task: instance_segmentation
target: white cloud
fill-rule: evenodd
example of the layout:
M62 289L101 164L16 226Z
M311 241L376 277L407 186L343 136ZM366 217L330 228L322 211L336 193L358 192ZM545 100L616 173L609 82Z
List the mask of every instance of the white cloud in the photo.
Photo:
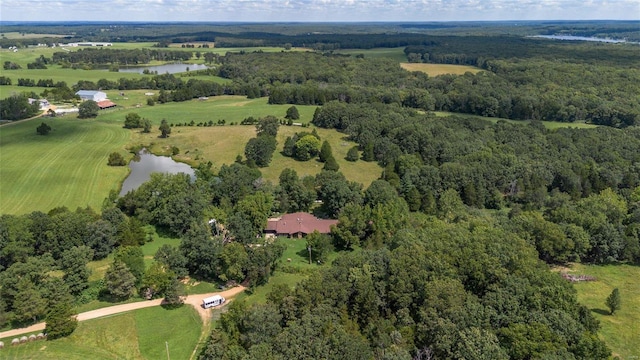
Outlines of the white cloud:
M84 0L60 0L56 1L38 0L1 0L0 12L3 21L36 21L93 20L116 21L307 21L433 21L464 20L602 19L640 19L640 1L636 0L133 0L118 0L103 2Z

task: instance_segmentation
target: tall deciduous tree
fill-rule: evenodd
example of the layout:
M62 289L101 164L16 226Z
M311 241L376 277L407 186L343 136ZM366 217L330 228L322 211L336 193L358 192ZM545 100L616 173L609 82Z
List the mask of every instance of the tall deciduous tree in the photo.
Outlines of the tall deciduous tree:
M260 135L255 138L251 138L247 143L245 147L245 155L248 161L253 161L259 167L264 167L268 166L272 158L273 152L275 151L277 144L275 137L268 135Z
M82 102L78 107L78 117L81 118L92 118L97 117L98 113L100 109L96 101L90 100L89 100Z
M72 294L77 295L89 286L88 282L89 276L91 272L86 265L93 257L93 250L85 245L82 246L74 247L62 253L61 263L61 267L65 274L64 274L63 279L68 286Z

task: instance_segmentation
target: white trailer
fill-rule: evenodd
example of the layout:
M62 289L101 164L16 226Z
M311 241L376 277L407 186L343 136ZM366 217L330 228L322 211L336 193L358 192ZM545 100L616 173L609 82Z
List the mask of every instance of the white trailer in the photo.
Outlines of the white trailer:
M225 298L219 295L215 295L207 298L204 298L202 303L202 307L206 309L223 304L225 302Z

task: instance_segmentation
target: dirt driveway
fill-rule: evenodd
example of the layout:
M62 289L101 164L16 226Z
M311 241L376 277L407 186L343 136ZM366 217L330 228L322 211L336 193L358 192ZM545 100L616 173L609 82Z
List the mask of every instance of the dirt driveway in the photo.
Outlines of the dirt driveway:
M156 299L154 300L144 301L107 307L78 314L77 319L81 321L98 318L106 316L149 307L157 306L162 304L162 299ZM208 323L210 316L210 309L205 309L201 307L202 299L215 295L220 295L228 300L246 289L242 286L239 286L220 292L190 295L186 297L184 302L193 306L198 312L204 323ZM32 332L41 331L45 329L46 323L43 322L24 328L9 330L10 331L0 332L0 339L4 338L13 337ZM223 307L226 303L216 308Z

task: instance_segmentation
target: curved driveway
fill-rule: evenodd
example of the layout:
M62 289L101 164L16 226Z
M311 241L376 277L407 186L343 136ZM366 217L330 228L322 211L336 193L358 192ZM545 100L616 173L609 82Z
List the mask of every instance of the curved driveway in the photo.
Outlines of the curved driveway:
M77 315L77 320L81 321L98 318L144 308L161 305L163 299L157 299L153 300L132 303L117 305L81 313ZM198 294L190 295L185 298L184 303L192 305L198 312L204 323L208 322L210 317L210 311L201 307L202 299L215 295L220 295L226 299L228 299L242 292L246 289L242 286L238 286L221 292L202 294ZM41 322L25 328L14 329L3 332L0 332L0 339L9 337L13 337L32 332L43 331L47 323ZM220 306L224 306L227 302Z

